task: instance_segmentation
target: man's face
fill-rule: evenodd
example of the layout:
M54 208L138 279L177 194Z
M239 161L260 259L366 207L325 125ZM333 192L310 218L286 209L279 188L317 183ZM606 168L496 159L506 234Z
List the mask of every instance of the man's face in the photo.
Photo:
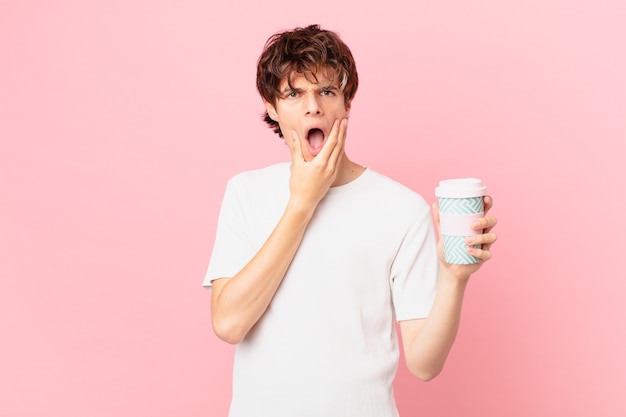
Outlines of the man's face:
M279 123L280 128L288 143L292 136L292 131L296 132L300 141L302 151L305 161L310 161L319 153L327 139L335 120L345 118L349 111L349 104L345 103L344 95L336 81L332 81L323 74L316 74L318 83L309 82L303 75L296 74L292 77L291 88L286 79L281 82L280 89L282 97L278 99L275 106L270 103L265 103L270 117Z

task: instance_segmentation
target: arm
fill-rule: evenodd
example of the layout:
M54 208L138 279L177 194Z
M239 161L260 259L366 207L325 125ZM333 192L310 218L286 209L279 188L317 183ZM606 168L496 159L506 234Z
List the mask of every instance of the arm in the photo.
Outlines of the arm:
M290 198L283 215L263 246L244 268L231 278L213 280L212 299L212 322L214 330L218 337L229 343L239 343L264 313L274 296L298 248L310 220L319 202L324 196L337 176L338 166L342 157L347 121L336 122L322 151L311 162L305 162L303 157L299 139L294 135L289 143L292 159L290 185Z
M492 256L489 249L497 237L491 230L496 224L496 217L483 217L472 227L477 230L484 229L483 234L473 236L474 241L467 244L483 244L482 249L468 248L469 253L480 259L479 263L470 265L456 265L446 264L443 252L443 245L440 238L438 249L438 254L440 261L440 268L438 290L432 309L428 317L424 319L409 320L400 322L400 326L407 365L412 374L425 381L432 379L440 373L454 342L459 326L464 293L470 277L475 272ZM439 226L438 208L435 202L433 209L436 225ZM485 197L486 212L490 209L493 204L491 197Z

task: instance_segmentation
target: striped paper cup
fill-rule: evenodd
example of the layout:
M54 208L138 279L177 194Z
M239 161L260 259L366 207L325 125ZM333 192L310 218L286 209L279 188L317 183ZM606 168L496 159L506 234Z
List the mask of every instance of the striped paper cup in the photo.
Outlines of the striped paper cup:
M446 262L453 264L472 264L477 263L479 259L468 254L465 242L467 237L481 233L482 231L471 230L471 222L484 216L484 202L483 198L487 193L487 189L480 179L472 178L441 180L435 192L439 202L440 228L443 241ZM472 247L480 248L479 244Z

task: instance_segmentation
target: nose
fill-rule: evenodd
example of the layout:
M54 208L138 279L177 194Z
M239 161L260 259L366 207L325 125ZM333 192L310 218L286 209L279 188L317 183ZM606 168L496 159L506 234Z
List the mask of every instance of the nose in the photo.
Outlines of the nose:
M320 100L320 96L315 92L312 91L307 93L305 101L305 107L307 115L321 115L322 111Z

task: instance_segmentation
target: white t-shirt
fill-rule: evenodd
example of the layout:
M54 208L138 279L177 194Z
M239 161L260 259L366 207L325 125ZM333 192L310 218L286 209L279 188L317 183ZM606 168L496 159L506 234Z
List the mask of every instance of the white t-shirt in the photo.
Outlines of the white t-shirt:
M266 312L236 348L230 417L397 417L392 385L398 364L399 352L395 321L427 317L432 304L437 287L437 268L436 241L429 206L419 195L402 185L367 168L357 179L345 185L331 188L318 206L286 275ZM220 214L214 247L204 285L217 278L234 276L253 256L267 239L283 213L289 197L289 163L282 163L259 170L239 174L229 181Z

